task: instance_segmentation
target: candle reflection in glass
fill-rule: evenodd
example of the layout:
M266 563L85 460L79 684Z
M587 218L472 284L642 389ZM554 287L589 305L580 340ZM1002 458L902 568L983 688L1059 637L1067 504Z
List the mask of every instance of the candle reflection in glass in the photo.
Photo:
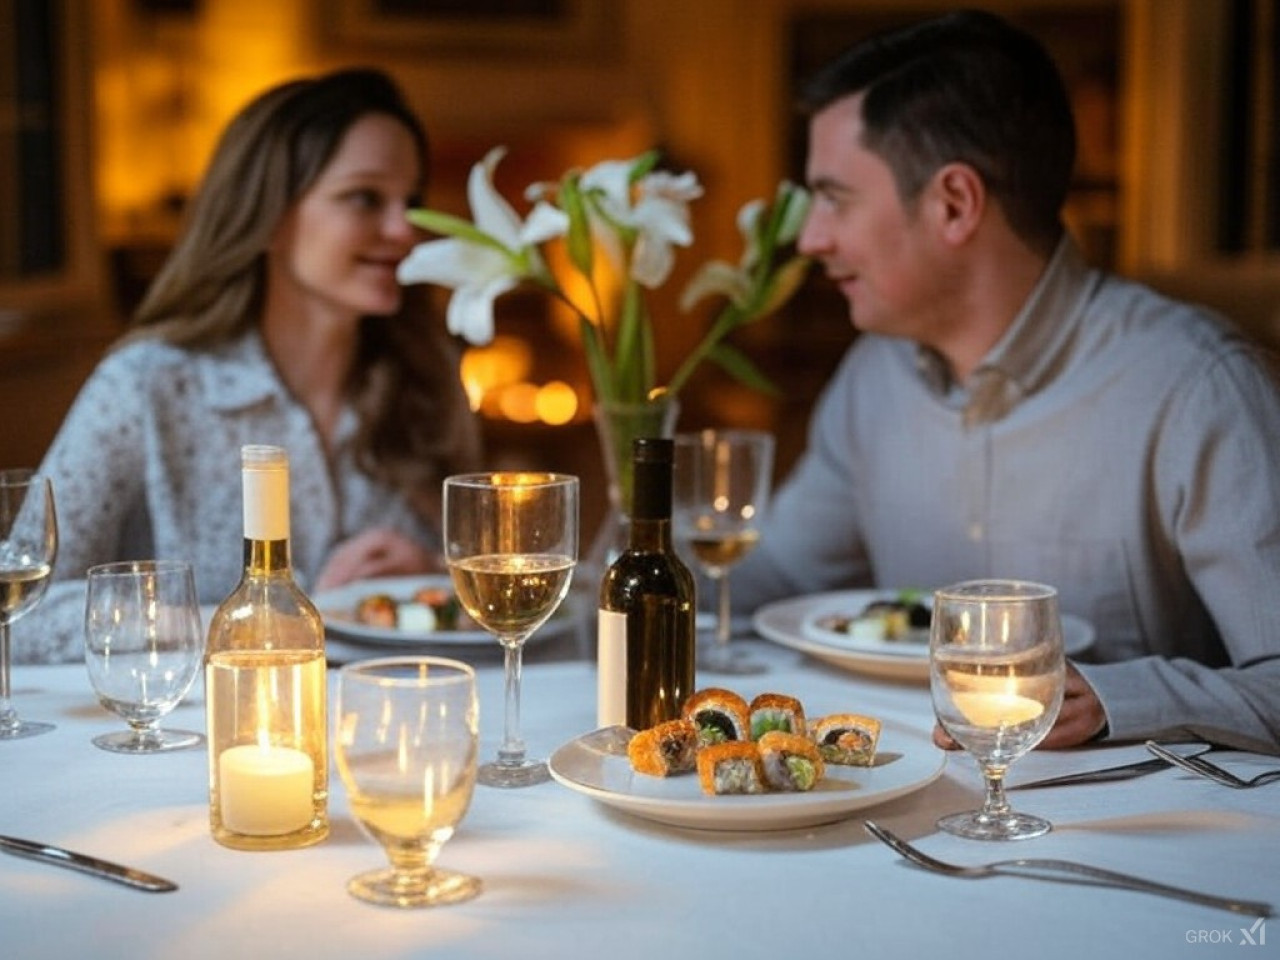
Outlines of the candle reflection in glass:
M1062 702L1065 673L1062 634L1056 592L1052 587L1020 581L985 580L962 583L935 593L930 644L931 691L937 719L945 731L978 761L985 779L986 794L982 810L945 817L937 823L940 829L974 839L1019 839L1043 834L1052 828L1047 820L1011 810L1002 785L1008 766L1042 740L1053 725Z

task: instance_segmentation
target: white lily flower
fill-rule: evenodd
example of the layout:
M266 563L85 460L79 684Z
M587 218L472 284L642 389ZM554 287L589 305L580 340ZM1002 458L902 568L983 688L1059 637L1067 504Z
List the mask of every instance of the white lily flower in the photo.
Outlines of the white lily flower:
M657 288L670 277L677 247L692 246L690 203L704 194L695 174L654 170L659 154L651 151L628 160L607 160L584 171L572 169L557 182L533 183L523 193L532 208L524 220L494 187L494 173L506 150L499 146L473 167L466 186L473 222L436 210L410 210L412 223L442 238L418 245L400 265L398 275L402 283L427 282L452 289L447 313L448 329L475 344L489 343L494 333L494 301L525 281L532 281L577 313L588 370L598 399L634 402L652 396L657 386L652 318L638 288ZM736 222L745 242L738 265L718 260L703 265L685 291L680 303L685 309L710 294L726 300L709 328L669 379L666 390L675 395L702 361L713 361L743 383L767 389L769 385L747 356L725 340L735 329L777 309L797 290L809 265L806 256L786 254L782 248L794 242L809 204L805 190L783 182L771 207L757 199L740 208ZM599 252L610 258L627 281L621 292L601 282L595 268ZM546 261L542 244L563 237L566 261ZM564 269L582 283L572 298L557 271Z
M451 288L454 292L449 301L446 318L449 332L465 337L471 344L485 344L492 340L494 330L493 304L497 297L518 285L521 277L510 254L496 247L450 238L420 244L398 265L397 276L401 283L430 283Z
M426 282L454 289L447 311L447 326L451 333L462 336L475 345L491 342L494 331L493 307L495 299L519 285L526 278L543 275L547 271L536 245L562 234L568 229L568 216L549 204L540 201L524 222L493 185L493 172L506 150L498 146L472 168L468 183L468 196L475 224L452 238L420 243L399 266L396 274L401 283Z
M674 264L673 246L689 246L693 240L689 219L689 203L701 196L703 191L694 173L688 172L677 176L662 172L654 172L643 177L638 184L638 199L632 215L634 226L639 230L632 267L632 278L645 287L656 288L666 281Z
M674 264L673 246L688 246L694 241L689 224L688 204L704 192L693 172L676 175L660 171L646 174L633 186L631 179L636 166L645 156L625 161L604 161L587 170L581 177L581 188L592 197L592 231L614 262L625 265L625 255L617 235L619 228L634 231L635 237L629 268L631 279L652 290L665 282Z

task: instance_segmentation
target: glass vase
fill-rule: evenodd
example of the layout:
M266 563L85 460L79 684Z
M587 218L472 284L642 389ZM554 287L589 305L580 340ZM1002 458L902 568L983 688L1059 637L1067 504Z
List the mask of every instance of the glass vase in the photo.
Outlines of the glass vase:
M582 581L597 584L610 564L626 547L629 540L629 521L632 486L632 441L637 437L673 437L679 410L679 402L676 396L662 395L651 400L635 402L607 401L597 403L593 412L607 483L608 506L585 562Z

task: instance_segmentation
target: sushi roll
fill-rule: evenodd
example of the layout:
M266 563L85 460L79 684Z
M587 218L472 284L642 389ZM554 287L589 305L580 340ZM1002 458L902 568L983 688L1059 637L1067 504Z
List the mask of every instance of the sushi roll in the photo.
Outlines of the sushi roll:
M696 756L698 748L698 727L693 721L683 718L665 722L638 732L628 741L628 755L633 771L647 775L661 777L693 771L696 765Z
M750 702L750 735L753 740L758 740L763 734L773 730L778 730L803 736L807 733L804 711L800 701L793 697L776 693L761 693Z
M743 794L758 794L767 792L757 744L749 741L727 741L705 747L697 753L696 764L701 787L704 793L710 795Z
M359 600L354 612L356 620L360 623L380 628L395 629L398 625L398 604L390 595L380 593L366 596Z
M750 739L750 724L749 707L744 698L730 690L712 687L697 691L688 698L683 708L683 716L698 724L700 745L705 746L728 741L744 741Z
M824 777L825 766L818 747L806 737L780 731L771 731L764 734L757 743L761 759L761 765L766 783L772 790L790 792L808 792Z
M881 721L873 717L849 713L840 713L822 717L812 721L810 735L825 761L832 764L850 766L869 766L873 763L881 729Z

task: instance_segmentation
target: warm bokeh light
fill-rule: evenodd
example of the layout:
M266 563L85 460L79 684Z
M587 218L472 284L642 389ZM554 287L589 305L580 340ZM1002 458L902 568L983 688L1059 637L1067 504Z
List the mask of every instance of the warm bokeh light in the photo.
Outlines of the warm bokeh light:
M503 387L498 398L498 407L502 415L513 422L522 423L532 423L538 421L537 404L538 387L526 381Z
M527 341L508 335L499 335L487 346L474 346L466 349L461 362L461 377L472 410L484 410L486 398L508 386L525 380L531 372L533 364L532 347Z
M563 381L554 380L545 384L538 389L535 399L535 409L540 420L551 425L560 425L572 422L580 406L577 395L571 386Z

